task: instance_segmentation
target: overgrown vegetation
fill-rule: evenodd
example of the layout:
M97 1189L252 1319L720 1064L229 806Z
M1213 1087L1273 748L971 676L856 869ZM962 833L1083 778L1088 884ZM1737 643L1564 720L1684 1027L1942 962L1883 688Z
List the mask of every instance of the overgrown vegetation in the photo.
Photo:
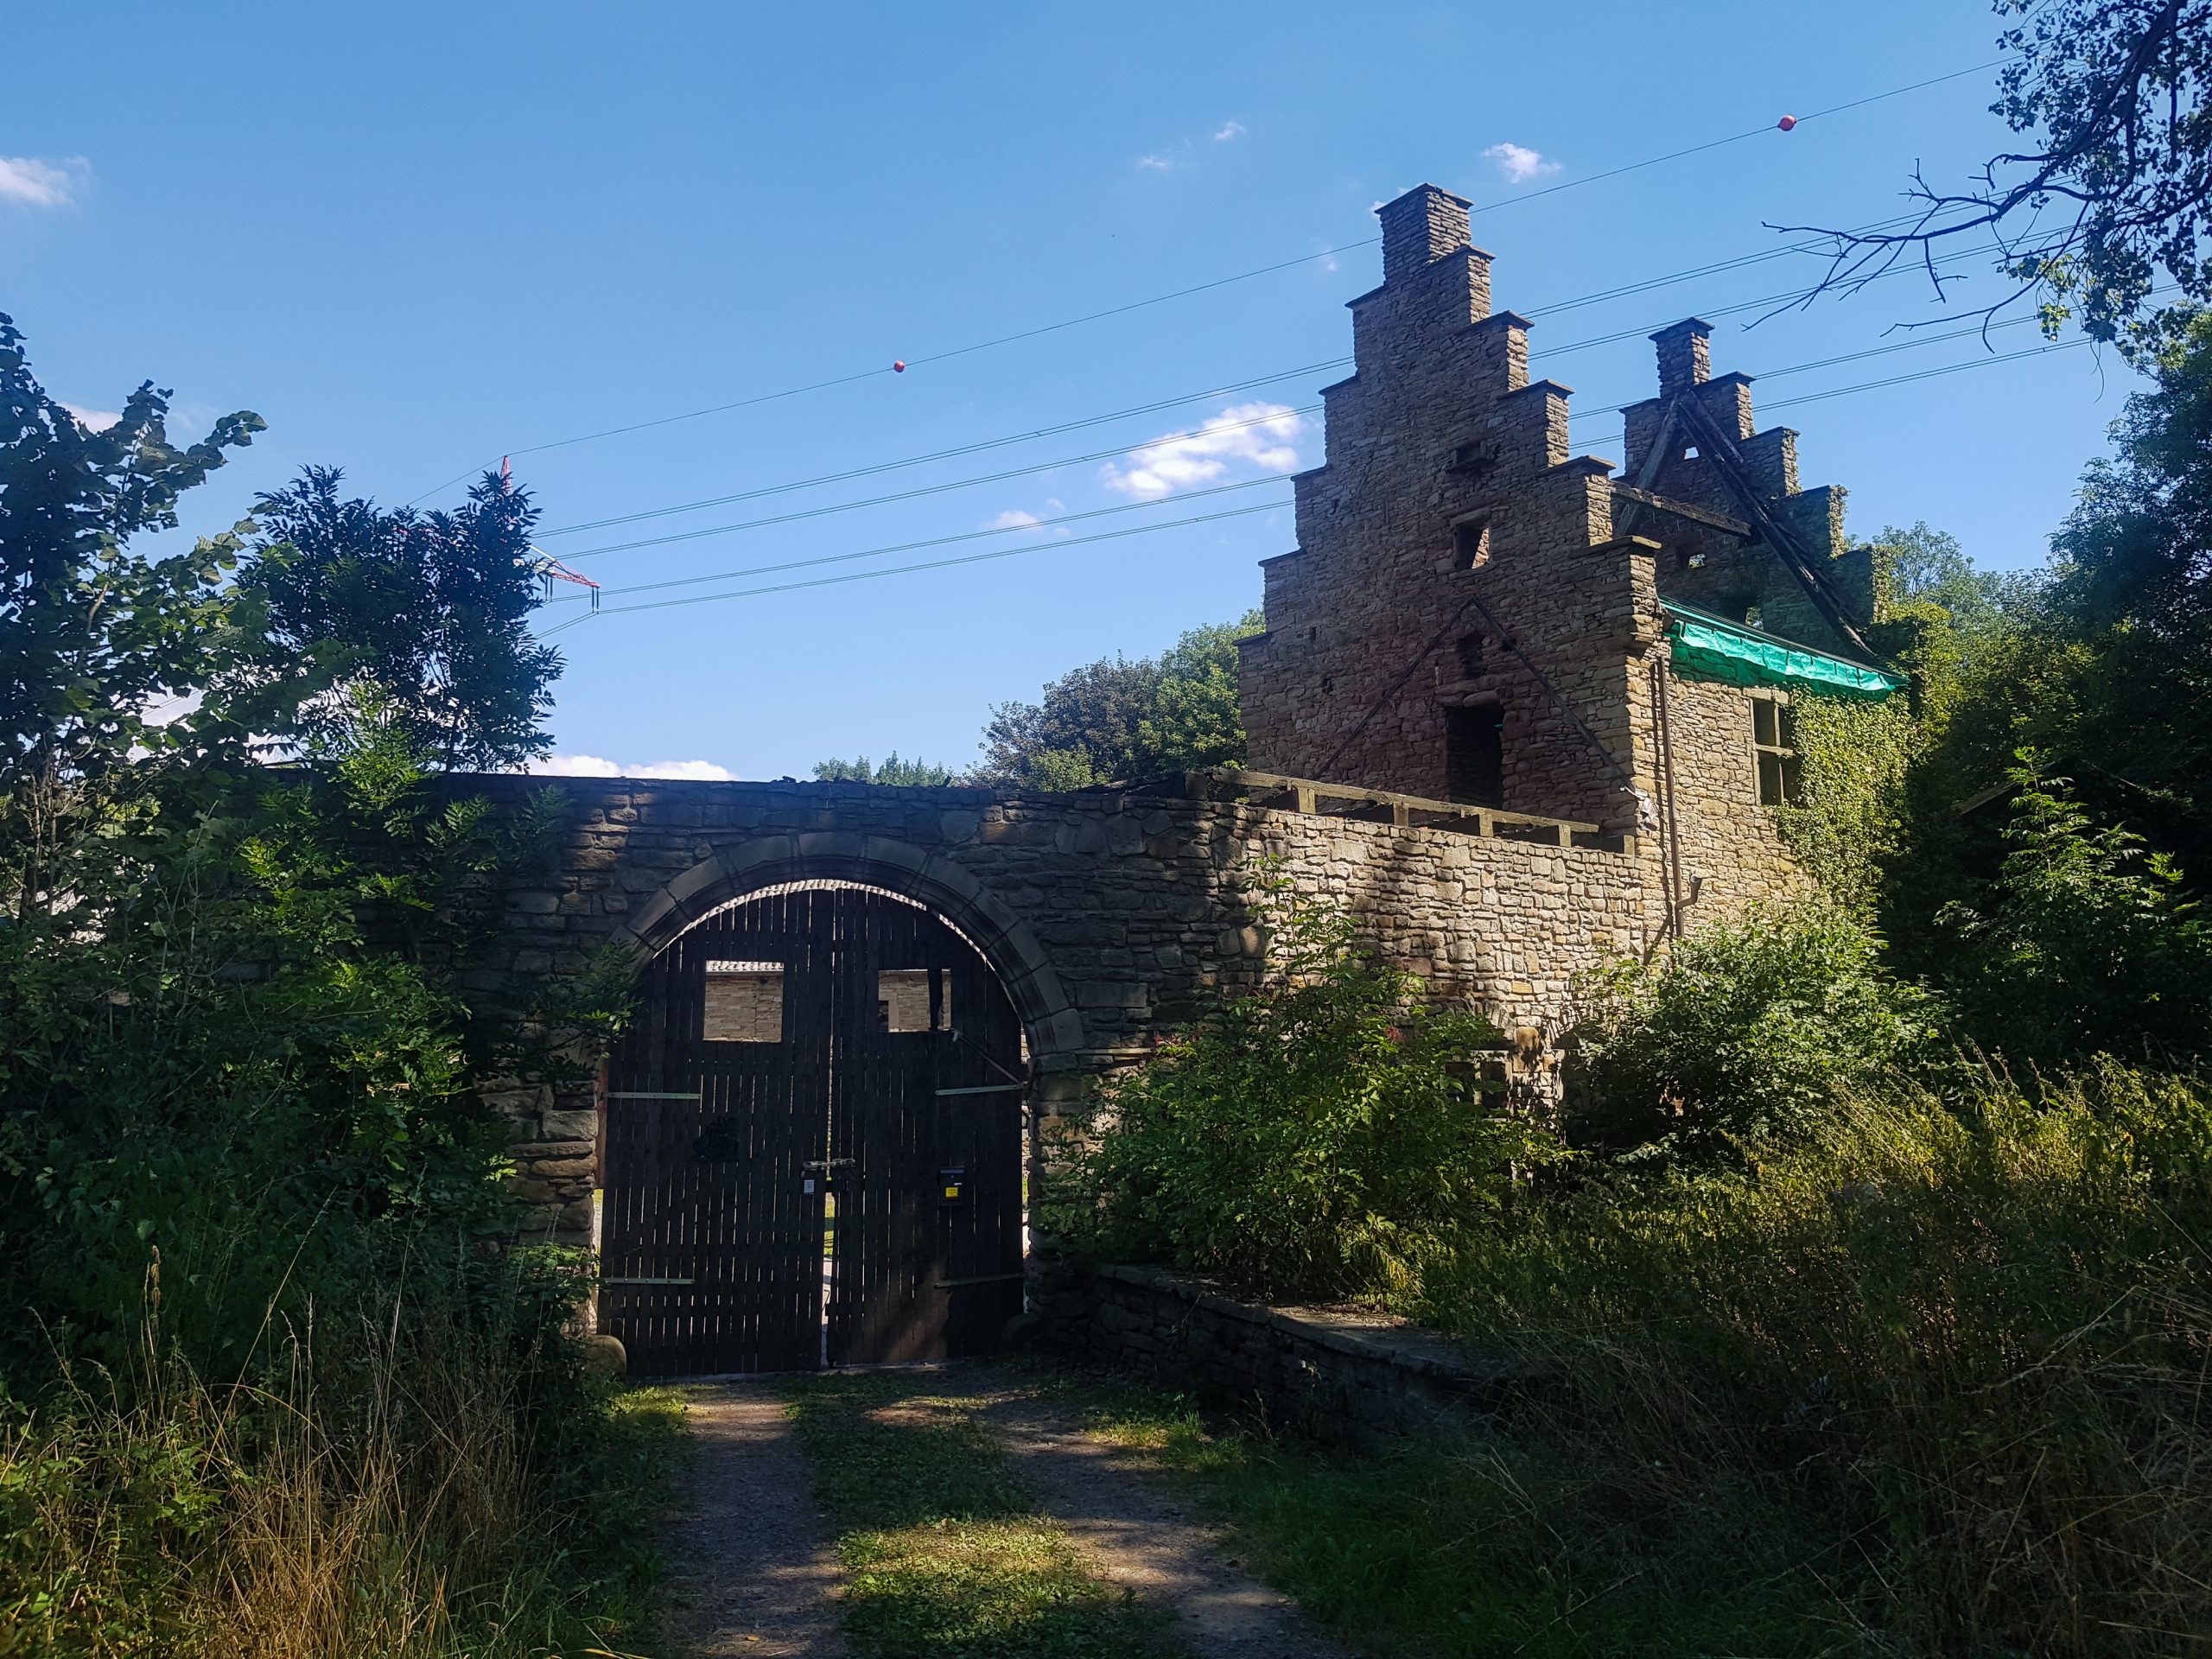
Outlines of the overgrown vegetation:
M183 552L143 555L137 538L177 524L176 501L261 424L239 414L188 450L168 443L162 394L142 387L117 425L94 435L37 385L11 324L0 322L0 1643L22 1653L508 1654L608 1643L638 1616L637 1471L617 1402L586 1385L566 1328L584 1282L572 1267L507 1255L518 1219L504 1192L505 1132L479 1094L492 1078L557 1081L620 1017L615 982L598 974L484 978L505 878L538 856L563 809L552 793L511 818L440 781L442 766L512 763L544 747L537 723L558 659L527 640L529 499L494 474L457 515L389 514L338 496L336 474L313 471L249 522Z
M1503 1093L1502 1035L1478 1014L1421 1005L1413 976L1375 963L1357 946L1349 917L1302 898L1287 880L1270 876L1255 915L1271 948L1272 976L1249 995L1232 999L1113 1086L1090 1120L1073 1122L1043 1211L1046 1222L1105 1251L1160 1254L1268 1294L1332 1295L1370 1285L1410 1282L1440 1237L1503 1203L1515 1174L1550 1156L1550 1139L1522 1113L1483 1105Z
M1581 986L1558 1115L1531 1119L1456 1085L1483 1058L1468 1031L1407 1077L1388 1007L1410 987L1345 959L1319 972L1279 950L1275 977L1115 1087L1058 1224L1078 1245L1179 1262L1268 1294L1361 1294L1535 1366L1497 1434L1409 1445L1383 1461L1340 1459L1242 1431L1210 1434L1185 1410L1126 1410L1109 1430L1151 1444L1236 1527L1254 1560L1309 1608L1381 1646L1444 1653L2171 1655L2212 1640L2212 1447L2205 1430L2212 1350L2212 931L2202 912L2211 794L2212 533L2212 322L2198 320L2120 424L2039 578L1990 579L1925 525L1899 533L1884 644L1913 675L1910 707L1866 718L1817 700L1800 712L1807 798L1781 822L1831 898L1691 934L1654 959L1623 961ZM1357 1017L1285 1020L1282 1011L1336 998ZM1446 1173L1429 1185L1391 1178L1427 1164ZM1346 1179L1305 1178L1306 1151Z

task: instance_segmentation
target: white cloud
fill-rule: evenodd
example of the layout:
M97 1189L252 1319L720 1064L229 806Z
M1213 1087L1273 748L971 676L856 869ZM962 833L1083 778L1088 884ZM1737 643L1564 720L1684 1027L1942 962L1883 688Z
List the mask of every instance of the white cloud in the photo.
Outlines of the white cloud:
M1230 407L1206 422L1198 431L1171 435L1130 451L1126 466L1109 463L1101 470L1107 486L1141 499L1154 499L1222 478L1234 463L1244 462L1266 471L1287 473L1300 464L1294 442L1306 427L1303 416L1280 404L1254 403Z
M1039 516L1022 509L1008 509L1002 512L983 527L991 530L1004 530L1034 527L1041 524Z
M1214 142L1230 142L1247 130L1241 122L1231 119L1225 122L1223 126L1213 134Z
M34 207L58 207L73 205L74 191L89 174L89 164L81 157L67 159L58 163L29 157L0 157L0 202Z
M1173 157L1160 153L1154 153L1139 157L1135 164L1141 168L1162 172L1173 170L1179 164Z
M122 418L119 412L93 410L64 403L61 406L67 410L80 426L88 431L96 433L103 431L117 423Z
M642 765L626 765L590 754L556 754L531 762L527 769L533 773L557 776L710 781L735 781L736 774L718 764L699 760L661 762Z
M1494 160L1509 182L1518 184L1560 171L1560 163L1545 157L1539 150L1510 143L1499 143L1482 151L1484 158Z

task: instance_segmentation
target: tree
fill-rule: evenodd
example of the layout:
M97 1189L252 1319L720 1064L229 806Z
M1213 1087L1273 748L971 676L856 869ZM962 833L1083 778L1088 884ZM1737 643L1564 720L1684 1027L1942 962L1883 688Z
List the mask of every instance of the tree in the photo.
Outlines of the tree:
M922 787L944 786L960 781L952 769L932 763L901 758L894 750L880 763L873 763L863 754L849 761L832 758L815 764L811 771L817 781L849 781L892 786Z
M1264 627L1255 611L1237 623L1192 629L1157 659L1104 658L1071 671L1047 685L1039 703L1013 702L995 706L983 739L984 758L975 772L978 780L998 786L1069 791L1109 781L1134 780L1184 769L1240 763L1244 755L1244 735L1237 704L1237 640Z
M1959 938L1948 980L1972 1034L2015 1061L2066 1062L2102 1052L2185 1063L2206 1052L2208 1027L2212 1028L2212 938L2172 861L2120 825L2098 825L2074 796L2068 779L2039 779L2031 766L2013 774L2018 790L2004 836L2011 848L1993 892L1980 906L1955 902L1936 918Z
M530 537L537 515L527 493L499 473L486 473L458 512L381 512L365 499L341 499L340 470L310 466L291 486L259 498L254 512L261 531L237 582L268 645L230 695L272 720L289 716L308 754L344 748L366 703L404 734L411 749L448 769L511 767L550 747L540 723L552 704L549 688L562 669L558 652L531 638L526 622L540 595Z
M143 383L127 400L120 420L99 433L88 429L36 381L13 320L0 313L0 884L20 920L27 906L82 907L95 897L75 861L86 833L114 834L117 796L141 786L157 760L193 748L217 722L160 718L206 683L206 667L236 645L221 583L243 544L238 530L156 558L128 546L134 536L178 527L177 499L223 464L226 449L246 445L264 423L249 411L224 416L204 442L179 450L166 435L167 393Z
M2212 0L1997 0L1995 10L2014 19L1999 38L2007 54L1993 109L2028 145L1993 156L1963 189L1938 190L1916 173L1910 195L1919 206L1906 226L1862 232L1834 231L1839 250L1818 292L1857 287L1910 261L1921 264L1940 296L1948 297L1936 254L1964 238L1993 235L2002 269L2016 281L2011 295L1979 312L1986 320L2007 306L2039 295L2047 333L2076 315L2085 332L2139 361L2153 361L2171 347L2187 325L2191 308L2212 300L2212 257L2208 257L2208 208L2212 207Z

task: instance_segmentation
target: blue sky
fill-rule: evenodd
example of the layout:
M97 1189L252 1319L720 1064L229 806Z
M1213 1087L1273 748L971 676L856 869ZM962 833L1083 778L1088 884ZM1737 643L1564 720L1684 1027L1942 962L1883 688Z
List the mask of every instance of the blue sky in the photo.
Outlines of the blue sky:
M1377 280L1372 245L983 352L939 353L1372 237L1371 205L1427 179L1473 198L1499 304L1534 315L1533 370L1577 388L1576 448L1618 459L1617 406L1650 392L1649 345L1578 343L1783 292L1815 273L1801 255L1545 315L1581 297L1783 245L1768 223L1859 224L1893 214L1912 166L1952 181L2003 141L1984 73L1588 186L1535 194L1630 162L1991 60L1995 21L1984 5L1589 4L1554 14L1492 5L862 6L15 3L0 58L0 294L55 396L109 411L143 378L173 389L187 435L233 407L257 410L271 429L188 504L194 528L219 528L306 462L343 465L359 491L396 504L510 452L550 531L965 446L1278 375L1266 384L961 457L600 531L548 534L543 544L606 584L608 613L562 631L557 748L619 766L796 776L830 753L970 760L988 708L1102 654L1145 654L1257 602L1258 561L1294 544L1287 506L1096 543L1084 537L1287 500L1279 482L1186 502L1192 491L1273 477L1320 457L1311 402L1351 347L1345 301ZM1800 430L1805 481L1847 484L1855 533L1925 518L1993 567L2034 564L2134 380L2116 358L2076 349L1777 410ZM1721 321L1714 365L1758 373L1760 407L1980 357L1972 338L1774 376L1769 373L1904 340L1893 326L1943 315L1922 283L1902 278L1746 329L1756 310ZM1110 507L1113 518L828 567L624 595L621 588L856 552ZM1032 550L951 569L617 615L613 607L1003 548ZM622 552L592 550L1076 458L1094 459L911 499ZM588 442L557 441L849 375L847 385ZM1955 307L1998 284L1975 260Z

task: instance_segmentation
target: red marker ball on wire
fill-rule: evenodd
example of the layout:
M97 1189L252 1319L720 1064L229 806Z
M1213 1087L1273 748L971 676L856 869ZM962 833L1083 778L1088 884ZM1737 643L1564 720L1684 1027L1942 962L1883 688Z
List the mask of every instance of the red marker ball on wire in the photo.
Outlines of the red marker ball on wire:
M1778 130L1788 132L1793 130L1799 123L1799 118L1792 114L1784 114L1777 124Z
M894 360L892 368L894 372L902 373L906 371L907 364L902 360Z

